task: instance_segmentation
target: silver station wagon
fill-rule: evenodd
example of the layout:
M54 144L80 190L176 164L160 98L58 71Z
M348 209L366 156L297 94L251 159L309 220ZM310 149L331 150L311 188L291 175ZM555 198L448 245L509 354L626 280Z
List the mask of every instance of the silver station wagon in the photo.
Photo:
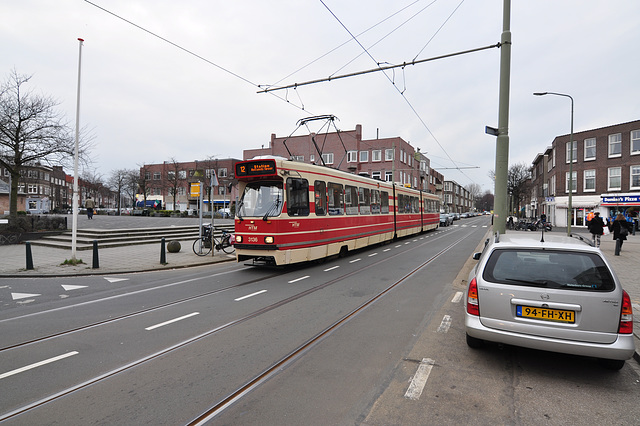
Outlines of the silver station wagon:
M575 238L544 234L510 234L498 235L489 240L481 253L474 253L474 259L480 260L470 275L466 296L465 324L467 344L473 348L479 348L487 341L541 350L599 358L606 368L617 370L634 354L633 321L632 305L628 294L623 290L617 277L599 249Z

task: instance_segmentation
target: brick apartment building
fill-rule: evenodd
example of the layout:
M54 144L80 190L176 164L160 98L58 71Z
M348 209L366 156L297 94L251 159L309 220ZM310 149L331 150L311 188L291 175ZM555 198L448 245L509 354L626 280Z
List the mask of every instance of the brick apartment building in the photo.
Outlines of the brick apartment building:
M165 209L184 211L190 209L198 210L198 196L191 192L191 185L202 181L204 188L204 211L212 211L211 204L214 211L234 205L238 194L234 176L235 164L241 160L230 158L226 159L212 159L188 162L178 162L166 161L160 164L147 164L140 168L140 193L137 197L137 204L143 205L143 192L147 192L147 204L160 202ZM218 184L213 187L213 194L211 188L211 175L217 176Z
M586 226L585 217L590 210L597 210L604 217L610 217L619 211L628 217L637 217L640 209L640 120L574 133L573 146L569 143L570 135L557 136L544 152L537 155L532 164L532 196L530 210L531 216L539 216L544 212L555 226L567 226L569 184L571 180L572 192L572 226ZM570 149L573 149L572 179L569 176L569 167Z
M362 126L358 124L354 130L285 137L277 137L274 133L267 148L243 150L243 160L265 155L280 156L302 162L324 165L355 174L364 175L384 181L391 181L438 195L442 198L442 191L444 180L443 175L430 168L430 160L400 137L369 139L362 139Z
M474 201L469 191L455 181L444 181L443 202L444 208L446 213L464 213L473 210L473 205Z

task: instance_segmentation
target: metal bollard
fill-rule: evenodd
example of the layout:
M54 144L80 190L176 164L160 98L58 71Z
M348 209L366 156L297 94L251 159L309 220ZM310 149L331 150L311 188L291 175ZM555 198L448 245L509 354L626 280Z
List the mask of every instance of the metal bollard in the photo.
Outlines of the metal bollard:
M93 264L92 268L94 269L98 269L99 267L98 248L98 242L97 240L93 240Z
M26 241L25 245L26 249L26 269L28 270L32 270L34 269L32 255L31 247L31 243Z
M161 247L160 260L160 264L165 265L167 264L166 259L166 258L165 237L162 237L161 240Z

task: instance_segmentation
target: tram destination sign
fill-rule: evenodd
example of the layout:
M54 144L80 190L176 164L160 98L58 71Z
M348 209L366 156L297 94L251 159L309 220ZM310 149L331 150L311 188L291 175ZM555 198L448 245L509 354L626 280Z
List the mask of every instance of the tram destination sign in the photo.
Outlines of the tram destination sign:
M256 160L238 163L236 165L236 177L257 176L265 176L272 175L276 174L276 162L272 159L266 159L264 160Z

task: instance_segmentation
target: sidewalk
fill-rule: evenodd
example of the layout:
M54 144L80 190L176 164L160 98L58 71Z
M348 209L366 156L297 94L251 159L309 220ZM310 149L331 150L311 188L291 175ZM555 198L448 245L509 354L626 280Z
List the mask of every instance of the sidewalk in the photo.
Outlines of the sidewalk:
M181 250L177 253L170 253L165 249L165 265L161 265L161 244L147 244L110 248L98 248L98 268L93 268L93 250L76 251L76 259L81 259L84 263L77 266L61 265L66 260L71 259L71 250L44 247L31 245L31 250L34 270L26 270L27 260L25 244L0 246L0 277L39 277L116 274L188 267L233 260L235 256L220 252L204 257L196 256L192 249L194 239L180 240ZM120 216L106 216L100 215L89 221L85 215L78 218L78 229L138 229L185 225L198 225L199 218L167 218ZM226 224L233 223L233 219L215 219L216 224ZM71 227L71 216L67 215L69 222L68 226ZM205 219L203 223L210 223L210 219Z

